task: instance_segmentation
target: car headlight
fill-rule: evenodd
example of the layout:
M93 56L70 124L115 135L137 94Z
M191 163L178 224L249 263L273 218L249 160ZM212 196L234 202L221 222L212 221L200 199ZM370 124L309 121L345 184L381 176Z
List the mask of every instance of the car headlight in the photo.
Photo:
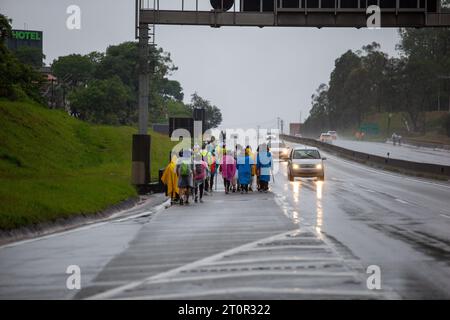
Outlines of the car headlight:
M298 169L301 167L297 164L294 164L293 167L293 169Z
M316 169L322 169L322 164L317 164L316 167Z

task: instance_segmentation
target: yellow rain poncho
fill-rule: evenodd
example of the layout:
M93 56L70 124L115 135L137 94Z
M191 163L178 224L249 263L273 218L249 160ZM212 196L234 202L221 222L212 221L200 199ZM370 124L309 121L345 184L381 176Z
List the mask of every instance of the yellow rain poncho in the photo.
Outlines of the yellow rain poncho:
M164 171L161 177L161 180L163 184L167 186L167 195L169 196L173 199L179 194L178 181L178 176L176 172L176 168L177 158L174 154L171 161L167 166Z

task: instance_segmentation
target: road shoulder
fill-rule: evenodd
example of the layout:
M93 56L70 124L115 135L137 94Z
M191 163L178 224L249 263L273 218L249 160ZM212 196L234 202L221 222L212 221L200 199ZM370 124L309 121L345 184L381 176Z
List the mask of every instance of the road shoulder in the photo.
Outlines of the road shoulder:
M6 245L26 240L34 239L72 230L94 224L108 221L113 219L126 217L144 208L151 208L162 204L168 199L162 194L153 194L148 196L135 197L125 200L106 209L100 212L92 214L80 214L66 218L61 218L54 221L46 222L11 230L0 230L0 247Z

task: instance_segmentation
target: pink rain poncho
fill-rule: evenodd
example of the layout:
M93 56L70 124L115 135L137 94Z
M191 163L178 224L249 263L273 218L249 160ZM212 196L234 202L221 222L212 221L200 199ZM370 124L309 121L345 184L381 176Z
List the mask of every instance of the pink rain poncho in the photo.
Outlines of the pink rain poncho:
M236 171L236 163L234 158L230 155L225 155L224 157L223 155L221 167L222 167L222 174L223 178L227 179L227 180L231 181L235 175Z

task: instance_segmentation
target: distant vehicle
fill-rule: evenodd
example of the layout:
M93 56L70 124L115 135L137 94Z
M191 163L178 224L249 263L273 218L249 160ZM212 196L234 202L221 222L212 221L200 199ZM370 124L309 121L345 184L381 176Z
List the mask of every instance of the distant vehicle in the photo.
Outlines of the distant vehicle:
M333 140L332 136L328 133L322 133L320 136L319 140L322 142L327 143L332 143L333 141Z
M266 138L267 142L269 142L273 140L277 140L275 139L277 138L275 134L267 134Z
M289 159L289 155L290 149L284 142L280 141L271 141L268 145L272 154L274 158L278 158L283 160L287 160Z
M328 134L330 134L333 140L337 140L337 132L335 131L328 131Z
M291 150L288 162L288 177L289 181L294 181L295 177L317 177L319 181L323 181L325 177L323 161L327 158L322 158L318 149L313 147L299 146L295 147Z
M296 133L295 136L295 137L302 138L302 135L300 133Z

